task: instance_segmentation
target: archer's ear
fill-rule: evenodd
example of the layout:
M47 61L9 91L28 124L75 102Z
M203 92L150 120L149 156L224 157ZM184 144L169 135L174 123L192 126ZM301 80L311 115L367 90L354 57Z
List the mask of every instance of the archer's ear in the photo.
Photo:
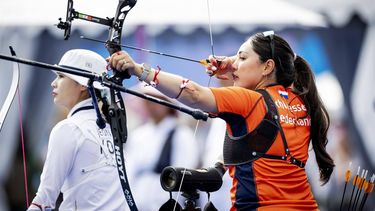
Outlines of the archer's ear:
M266 76L272 73L275 69L275 63L273 59L268 59L264 64L263 76Z

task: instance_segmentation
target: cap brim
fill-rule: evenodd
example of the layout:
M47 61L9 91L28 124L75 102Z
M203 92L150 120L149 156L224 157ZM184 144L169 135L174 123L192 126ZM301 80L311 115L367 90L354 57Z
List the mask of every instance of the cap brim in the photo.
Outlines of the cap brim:
M88 80L89 79L84 77L72 74L59 71L55 70L50 70L52 71L56 74L61 74L68 77L73 80L82 85L87 87ZM93 84L94 88L102 90L105 89L110 89L107 87L103 86L100 82L96 81L94 81ZM53 66L61 67L63 67L56 64Z

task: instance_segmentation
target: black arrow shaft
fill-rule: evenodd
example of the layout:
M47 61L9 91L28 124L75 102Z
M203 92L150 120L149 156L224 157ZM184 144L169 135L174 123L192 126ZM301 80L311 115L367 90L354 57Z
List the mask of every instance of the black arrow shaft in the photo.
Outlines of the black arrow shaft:
M210 62L209 61L208 59L197 60L185 57L173 55L172 54L168 54L151 50L137 47L128 45L121 45L121 47L122 47L135 50L142 51L149 53L155 54L159 55L173 58L178 59L194 62L199 63L203 65L205 65ZM101 43L105 43L105 42L100 40L89 38L82 36L80 37L83 39L84 39L92 41Z

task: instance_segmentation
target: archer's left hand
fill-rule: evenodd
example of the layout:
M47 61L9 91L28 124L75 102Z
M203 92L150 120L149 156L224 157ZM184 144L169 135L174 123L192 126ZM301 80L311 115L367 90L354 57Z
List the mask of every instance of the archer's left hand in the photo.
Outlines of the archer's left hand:
M110 58L107 58L107 61L110 67L120 72L125 72L125 71L130 75L137 75L137 73L141 73L142 71L140 65L141 64L136 63L128 53L124 51L119 51L113 54L112 54Z

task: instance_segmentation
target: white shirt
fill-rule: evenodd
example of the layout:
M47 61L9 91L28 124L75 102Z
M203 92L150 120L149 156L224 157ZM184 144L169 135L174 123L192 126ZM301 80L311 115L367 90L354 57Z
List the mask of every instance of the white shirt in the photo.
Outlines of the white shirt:
M47 156L41 177L41 182L33 202L42 206L43 208L48 207L54 208L57 197L61 190L64 199L59 210L125 210L127 206L119 179L119 177L115 161L113 140L110 127L108 123L104 129L99 129L96 123L96 114L94 109L85 110L81 110L73 114L78 108L92 105L91 99L87 99L74 106L66 119L58 123L52 130L49 141ZM29 209L37 208L32 205Z
M158 124L157 125L152 122L149 122L137 128L136 130L129 132L129 138L124 148L125 150L125 160L129 175L129 182L138 208L142 211L152 211L159 210L160 206L169 199L169 193L163 190L160 184L160 174L154 172L153 170L159 159L160 154L166 141L170 131L176 126L176 130L172 138L171 163L171 166L177 167L196 168L198 164L199 157L198 152L198 147L192 130L186 126L177 124L177 119L173 117L167 117ZM176 195L174 195L174 199L176 199ZM183 197L179 196L181 200Z

